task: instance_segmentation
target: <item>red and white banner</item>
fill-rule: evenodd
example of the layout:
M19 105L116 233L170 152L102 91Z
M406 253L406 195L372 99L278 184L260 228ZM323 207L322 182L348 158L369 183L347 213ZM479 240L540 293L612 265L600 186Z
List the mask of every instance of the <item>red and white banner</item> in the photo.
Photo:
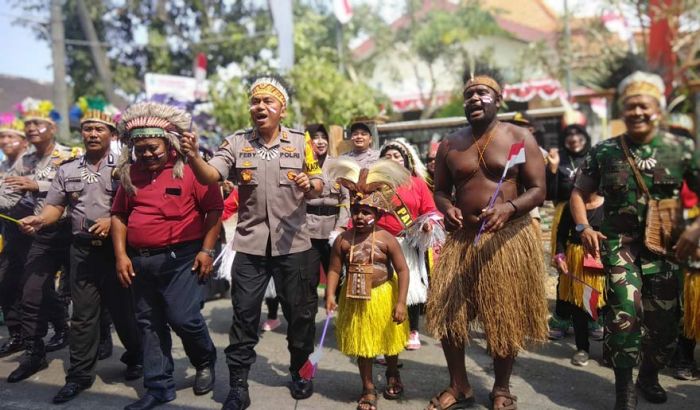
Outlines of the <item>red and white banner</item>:
M353 15L352 8L349 0L334 0L333 8L335 16L341 24L345 24L349 22Z
M566 97L561 85L559 81L551 79L542 79L513 84L506 84L502 92L504 100L520 102L526 102L538 97L544 100L552 100Z

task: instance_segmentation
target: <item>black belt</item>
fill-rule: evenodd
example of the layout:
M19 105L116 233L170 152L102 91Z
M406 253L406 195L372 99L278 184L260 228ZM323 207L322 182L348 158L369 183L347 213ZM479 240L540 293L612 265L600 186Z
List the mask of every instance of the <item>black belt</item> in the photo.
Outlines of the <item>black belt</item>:
M198 240L193 240L195 241L190 241L173 244L164 247L154 248L131 248L138 256L146 257L173 251L184 248L191 245L202 242Z
M77 246L88 247L94 247L111 246L112 243L110 238L102 239L85 237L75 236L73 238L73 244Z
M307 214L312 214L322 216L338 215L339 211L339 207L337 206L324 205L314 206L307 205L307 211L306 209Z

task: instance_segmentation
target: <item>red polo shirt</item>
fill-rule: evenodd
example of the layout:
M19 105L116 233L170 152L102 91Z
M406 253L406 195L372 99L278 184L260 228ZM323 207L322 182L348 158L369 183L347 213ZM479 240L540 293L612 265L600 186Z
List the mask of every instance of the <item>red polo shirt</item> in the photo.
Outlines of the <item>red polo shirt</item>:
M223 210L223 201L218 184L204 185L197 182L189 166L185 165L183 179L174 178L172 164L167 164L165 168L155 173L143 170L137 165L132 166L130 173L133 185L137 188L136 194L130 197L120 185L112 206L112 214L119 214L128 217L127 234L127 243L134 248L157 248L183 242L201 239L204 237L204 221L207 211Z

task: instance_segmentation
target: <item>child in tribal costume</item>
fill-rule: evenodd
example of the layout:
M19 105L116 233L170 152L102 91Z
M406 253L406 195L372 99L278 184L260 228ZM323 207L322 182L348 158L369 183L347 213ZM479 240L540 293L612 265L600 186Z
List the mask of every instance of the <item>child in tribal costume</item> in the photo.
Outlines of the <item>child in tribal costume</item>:
M410 335L406 346L407 350L418 350L421 346L418 329L420 313L427 299L429 281L428 274L429 265L425 258L435 248L444 245L445 233L440 223L442 216L437 210L431 191L427 184L427 172L414 148L403 138L388 141L380 150L380 157L393 160L411 172L410 184L397 188L392 200L394 212L383 214L377 222L378 226L395 236L399 243L409 268L410 277L407 301L409 316Z
M336 180L351 191L353 228L343 233L335 240L331 253L326 294L326 308L330 313L336 309L335 293L338 285L341 264L347 267L347 278L341 290L336 328L336 335L339 349L346 355L358 357L358 365L363 385L362 395L358 402L357 410L376 410L377 395L372 376L372 367L374 356L385 354L388 367L386 374L388 382L383 394L386 399L398 399L404 391L398 369L398 353L403 350L408 331L406 316L406 298L408 286L408 268L399 244L391 234L375 225L381 213L390 212L392 208L390 200L394 187L406 183L410 177L407 171L391 161L381 160L366 169L361 169L355 161L340 159L329 168L330 180Z

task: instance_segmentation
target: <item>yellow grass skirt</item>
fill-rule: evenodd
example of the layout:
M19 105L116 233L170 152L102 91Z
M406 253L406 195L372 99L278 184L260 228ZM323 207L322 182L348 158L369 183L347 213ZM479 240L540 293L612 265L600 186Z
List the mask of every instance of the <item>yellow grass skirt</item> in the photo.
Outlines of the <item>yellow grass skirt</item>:
M477 246L473 245L475 233L462 230L453 233L446 241L432 277L427 306L427 329L437 339L448 337L456 343L469 343L469 328L477 321L482 325L491 354L500 357L514 356L525 347L526 340L541 342L547 341L547 302L545 294L545 268L542 244L530 217L526 215L510 222L498 232L483 234Z
M583 267L584 251L582 245L574 244L568 244L566 251L566 261L570 274L584 282L601 293L597 306L599 309L605 306L605 302L604 298L605 294L606 277L602 271L591 270ZM559 299L571 303L580 308L585 310L583 298L584 286L581 282L574 280L570 275L560 274L559 278L558 293Z
M555 207L551 225L550 242L550 251L553 256L556 252L557 236L558 226L559 226L564 209L568 201L559 202Z
M409 332L408 319L401 324L396 324L392 319L393 309L398 298L398 284L395 276L394 279L372 289L370 301L345 298L345 286L342 287L338 308L338 314L335 322L336 328L336 337L339 350L346 355L370 358L379 355L396 355L403 351Z
M696 270L689 270L684 273L684 284L683 297L684 309L683 332L686 337L700 342L700 271Z

